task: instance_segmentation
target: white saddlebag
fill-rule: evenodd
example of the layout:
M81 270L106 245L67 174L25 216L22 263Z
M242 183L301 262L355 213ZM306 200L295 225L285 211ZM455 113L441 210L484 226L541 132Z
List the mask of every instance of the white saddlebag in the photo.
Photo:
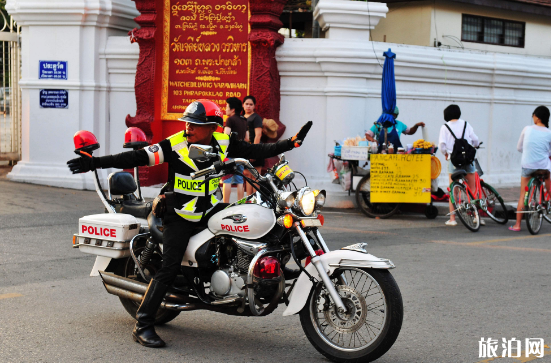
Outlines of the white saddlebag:
M75 236L78 240L78 246L81 252L118 259L130 256L129 245L132 238L137 235L140 229L140 224L134 216L127 214L96 214L83 217L79 219L79 231Z

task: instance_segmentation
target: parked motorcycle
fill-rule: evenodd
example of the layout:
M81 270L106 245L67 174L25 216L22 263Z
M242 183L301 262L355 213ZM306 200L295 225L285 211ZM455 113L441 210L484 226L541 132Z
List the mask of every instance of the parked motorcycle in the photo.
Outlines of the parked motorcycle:
M251 172L256 193L230 205L210 218L207 229L197 230L191 238L182 262L181 274L167 293L157 315L156 324L168 323L183 311L206 310L237 316L264 316L270 314L281 304L287 305L283 316L298 314L305 334L313 346L323 355L335 362L370 362L384 355L396 340L402 325L403 309L400 291L389 270L396 266L389 260L376 257L368 253L365 242L330 251L320 232L325 220L320 212L325 202L326 192L308 187L292 190L294 174L284 156L262 177L245 158L222 162L210 145L190 145L189 158L200 161L217 159L213 166L195 173L192 178L205 184L226 174L235 174L237 165L242 165ZM97 256L90 276L100 275L107 292L117 296L128 313L134 318L149 283L162 265L162 221L151 213L151 205L142 198L138 180L128 172L115 172L108 176L108 197L100 186L98 174L94 170L96 190L108 213L85 216L79 219L79 232L73 236L73 247ZM95 142L84 147L89 154L100 146ZM291 269L292 260L298 269Z

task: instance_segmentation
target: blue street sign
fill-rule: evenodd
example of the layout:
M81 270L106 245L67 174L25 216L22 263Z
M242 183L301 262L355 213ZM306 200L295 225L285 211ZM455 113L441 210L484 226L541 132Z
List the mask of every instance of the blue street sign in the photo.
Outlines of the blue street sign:
M39 79L52 79L67 80L67 61L39 61Z
M40 89L40 107L43 108L58 108L56 109L62 108L67 109L69 104L68 90L58 89Z

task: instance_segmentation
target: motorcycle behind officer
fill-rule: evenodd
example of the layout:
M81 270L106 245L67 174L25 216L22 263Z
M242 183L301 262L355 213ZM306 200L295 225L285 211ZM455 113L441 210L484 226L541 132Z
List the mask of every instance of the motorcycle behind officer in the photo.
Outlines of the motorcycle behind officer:
M250 144L216 131L223 123L222 112L214 102L206 100L196 100L188 106L180 120L186 122L185 129L158 143L140 150L99 157L93 157L81 152L80 157L66 162L73 174L86 172L100 168L112 168L127 169L139 166L154 166L165 162L169 163L168 181L164 201L160 203L158 208L163 209L163 258L162 267L150 282L136 316L137 321L132 336L135 341L146 347L162 347L166 344L155 332L154 325L157 311L167 290L173 283L180 270L181 263L191 236L194 230L207 224L210 217L227 206L218 200L215 193L218 187L219 179L215 179L203 184L191 178L191 173L210 167L214 161L197 161L189 158L189 145L194 144L211 145L219 154L222 161L227 157L235 158L260 159L272 157L300 146L313 123L310 121L305 124L297 134L291 138L270 144Z

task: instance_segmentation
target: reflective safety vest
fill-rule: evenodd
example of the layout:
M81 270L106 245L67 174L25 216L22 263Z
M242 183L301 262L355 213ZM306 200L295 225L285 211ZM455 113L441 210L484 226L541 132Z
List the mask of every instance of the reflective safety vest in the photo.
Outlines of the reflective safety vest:
M220 201L216 198L215 193L219 186L220 178L216 178L204 183L205 177L201 177L193 180L189 174L211 166L214 161L201 162L197 162L189 158L188 144L184 133L186 132L182 131L169 137L172 151L170 167L174 173L173 188L175 199L175 212L183 218L192 222L199 222L203 215L211 211ZM226 157L226 153L230 140L229 136L223 133L215 132L213 135L213 140L212 144L219 147L219 155L223 161Z

